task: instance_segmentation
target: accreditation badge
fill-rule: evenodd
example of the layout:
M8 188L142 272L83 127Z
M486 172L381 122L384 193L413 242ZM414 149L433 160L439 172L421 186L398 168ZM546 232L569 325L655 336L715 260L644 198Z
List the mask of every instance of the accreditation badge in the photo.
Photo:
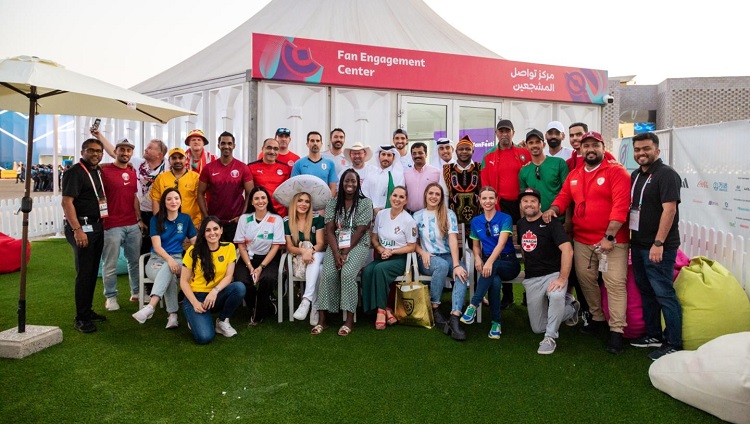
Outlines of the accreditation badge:
M103 219L108 217L108 208L106 198L102 197L100 198L99 199L99 204L100 218Z
M338 239L338 245L339 249L347 248L351 247L352 230L342 230L339 232Z
M631 231L639 231L639 224L640 210L638 209L632 209L630 210L629 219L629 227Z

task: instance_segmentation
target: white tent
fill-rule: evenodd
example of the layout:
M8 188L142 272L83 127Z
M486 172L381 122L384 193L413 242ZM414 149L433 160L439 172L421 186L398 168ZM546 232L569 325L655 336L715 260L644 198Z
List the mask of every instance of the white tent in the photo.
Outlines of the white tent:
M272 0L267 6L229 34L175 66L133 87L137 91L196 112L199 116L176 119L167 126L144 126L116 123L109 138L134 137L140 141L155 137L163 139L171 146L180 146L187 132L195 128L203 129L210 141L208 148L215 152L217 134L227 130L236 136L235 157L247 162L254 159L264 138L273 137L276 127L291 128L292 140L289 148L299 154L306 153L305 134L312 130L325 134L335 127L345 128L348 143L361 142L372 147L390 142L392 131L397 128L409 129L410 140L430 141L442 135L456 140L466 129L481 129L487 134L474 141L482 145L494 145L494 126L500 117L514 120L519 135L531 128L540 128L552 120L590 122L592 129L599 129L602 108L596 105L561 103L465 94L455 95L406 89L356 87L336 85L291 83L266 79L253 80L252 34L266 34L335 43L343 43L493 59L504 59L457 30L420 0ZM105 132L113 126L105 125Z
M420 0L274 0L239 27L211 45L175 66L133 87L133 90L146 94L167 92L172 88L234 76L244 77L252 61L251 33L258 33L398 48L496 58L502 58L458 31Z

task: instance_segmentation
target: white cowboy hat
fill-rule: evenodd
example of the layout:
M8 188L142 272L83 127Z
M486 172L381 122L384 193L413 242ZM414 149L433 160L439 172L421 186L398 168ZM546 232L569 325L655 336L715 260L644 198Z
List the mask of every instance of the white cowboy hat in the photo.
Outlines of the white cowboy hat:
M320 210L325 208L327 203L331 198L331 190L328 184L317 176L305 174L292 177L278 186L272 195L279 203L288 208L295 194L303 192L308 193L311 197L311 201L313 210Z
M362 143L358 142L352 145L352 147L344 149L344 155L351 163L351 158L350 153L353 151L357 151L364 150L365 154L364 163L369 162L373 154L371 148L368 146L364 146Z

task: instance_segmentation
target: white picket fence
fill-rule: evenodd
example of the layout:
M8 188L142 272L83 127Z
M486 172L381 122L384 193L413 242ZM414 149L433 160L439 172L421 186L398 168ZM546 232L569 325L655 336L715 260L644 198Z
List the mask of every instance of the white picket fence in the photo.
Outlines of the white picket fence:
M63 213L61 203L62 195L55 196L46 196L34 197L32 210L29 216L29 237L34 238L54 235L58 233L63 234ZM21 199L0 200L0 232L4 233L14 238L21 238L22 234L22 213L19 212L21 205Z
M681 243L680 249L689 257L703 256L718 262L727 268L737 279L744 288L750 283L750 261L748 251L750 243L745 243L743 236L736 236L730 233L725 233L703 225L686 221L679 221L679 228ZM750 296L750 291L746 290Z

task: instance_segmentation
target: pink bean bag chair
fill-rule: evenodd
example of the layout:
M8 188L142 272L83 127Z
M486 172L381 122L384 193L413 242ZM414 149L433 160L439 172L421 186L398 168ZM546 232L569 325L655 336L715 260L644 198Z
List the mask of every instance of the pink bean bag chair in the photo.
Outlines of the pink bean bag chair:
M624 337L630 339L637 338L645 334L645 324L643 320L642 303L641 296L636 284L631 260L629 261L626 290L627 294L627 301L626 318L627 326L624 330ZM683 266L687 266L691 260L680 250L678 250L675 263L673 281L676 278ZM603 284L601 287L602 297L602 306L606 319L610 320L610 315L608 307L607 292Z
M0 259L0 273L10 273L20 270L21 266L21 255L22 239L15 239L5 234L0 233ZM29 261L31 250L31 244L29 243L27 248L26 263Z

